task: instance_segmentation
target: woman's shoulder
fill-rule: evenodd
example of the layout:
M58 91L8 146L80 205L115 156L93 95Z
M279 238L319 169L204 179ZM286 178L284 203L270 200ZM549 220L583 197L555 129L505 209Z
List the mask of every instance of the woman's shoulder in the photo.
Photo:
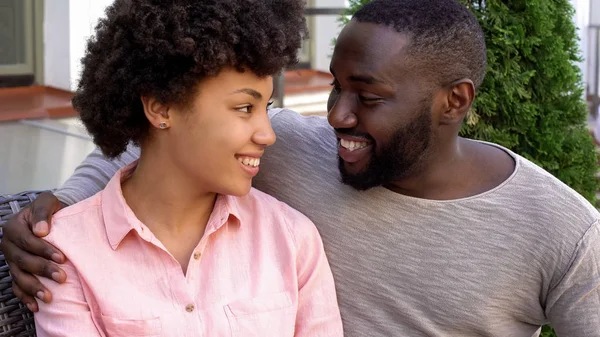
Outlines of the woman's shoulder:
M250 192L246 195L238 199L242 205L248 205L246 206L254 208L258 205L260 209L276 215L281 214L282 210L287 216L289 212L290 214L296 216L305 217L304 215L284 202L270 195L255 188L251 188Z
M106 235L99 236L105 230L102 221L103 218L101 206L101 192L94 196L62 209L53 215L49 235L44 238L61 249L75 245L91 245L90 239L95 242Z

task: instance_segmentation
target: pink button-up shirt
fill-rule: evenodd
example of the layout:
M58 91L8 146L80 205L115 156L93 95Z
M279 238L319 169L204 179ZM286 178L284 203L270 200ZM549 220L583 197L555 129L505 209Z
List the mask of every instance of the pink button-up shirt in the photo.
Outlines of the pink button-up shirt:
M116 174L104 190L93 197L61 211L54 217L52 230L47 240L64 252L69 261L61 266L67 272L67 283L61 285L45 279L40 280L54 294L51 305L38 301L40 311L34 315L38 336L65 336L76 337L117 336L230 337L343 336L342 325L336 298L333 279L318 232L313 223L303 215L271 197L254 189L245 197L218 196L204 235L190 258L187 275L183 274L179 264L145 225L139 221L124 200L121 189L122 177L134 166L130 166Z

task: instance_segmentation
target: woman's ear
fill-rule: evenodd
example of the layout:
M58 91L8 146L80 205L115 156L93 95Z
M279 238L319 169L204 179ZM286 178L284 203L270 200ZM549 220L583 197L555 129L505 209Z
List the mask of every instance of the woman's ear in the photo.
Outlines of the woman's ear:
M146 117L149 121L151 125L159 129L165 129L170 127L170 123L169 108L167 105L161 103L154 98L150 97L142 97L141 99Z

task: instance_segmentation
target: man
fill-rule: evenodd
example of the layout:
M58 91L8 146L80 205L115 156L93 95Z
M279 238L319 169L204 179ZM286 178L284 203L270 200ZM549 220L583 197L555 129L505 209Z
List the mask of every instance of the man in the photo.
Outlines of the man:
M375 0L357 13L338 38L330 66L335 79L328 109L328 122L315 116L306 118L287 110L271 110L271 120L279 138L261 163L261 173L255 182L256 187L276 197L309 216L319 228L334 273L346 336L537 336L540 325L550 322L560 336L600 336L600 214L583 198L536 165L499 146L458 137L462 122L471 106L486 69L486 52L483 34L474 16L455 0ZM50 302L51 296L30 273L63 280L64 276L57 266L38 256L62 262L62 255L31 234L31 226L38 236L46 234L51 214L62 206L48 193L12 220L6 229L2 247L11 266L17 295L35 310L32 293ZM67 205L96 193L123 162L110 163L94 152L56 194ZM132 148L125 162L136 158Z

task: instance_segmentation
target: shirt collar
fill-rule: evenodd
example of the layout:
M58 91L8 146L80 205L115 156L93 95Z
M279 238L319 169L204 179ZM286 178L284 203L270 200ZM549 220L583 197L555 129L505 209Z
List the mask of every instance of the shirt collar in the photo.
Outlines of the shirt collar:
M150 231L135 215L124 199L121 187L121 183L130 177L137 165L137 160L118 171L109 182L105 188L101 193L101 208L108 240L113 250L116 250L127 234L133 230L143 239L150 242L154 236ZM241 224L239 207L237 197L225 195L218 195L212 212L206 227L205 235L211 234L228 222L239 225Z

